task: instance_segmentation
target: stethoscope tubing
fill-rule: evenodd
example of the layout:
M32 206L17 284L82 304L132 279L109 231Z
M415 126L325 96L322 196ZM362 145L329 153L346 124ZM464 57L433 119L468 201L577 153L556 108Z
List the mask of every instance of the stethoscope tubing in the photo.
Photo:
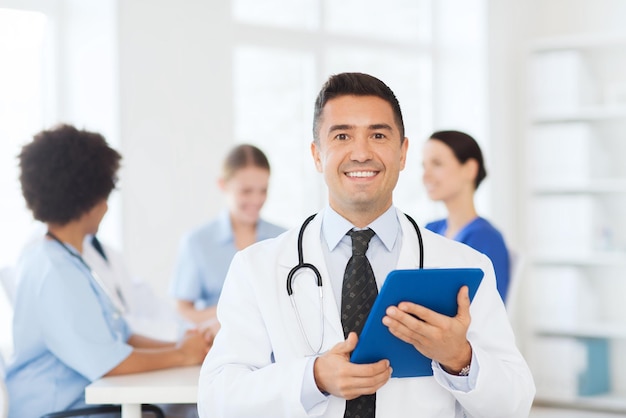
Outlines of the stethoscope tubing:
M106 296L109 301L115 312L115 315L119 317L123 316L125 312L125 308L116 303L113 297L104 283L100 277L96 273L87 263L82 256L74 252L62 241L59 238L49 231L47 231L46 234L47 235L63 247L65 251L73 257L77 259L88 271L90 276L96 283L100 288Z
M303 236L306 228L317 214L313 214L304 221L300 229L297 242L298 258L298 264L289 271L286 282L286 289L302 335L309 349L316 355L320 354L323 346L324 336L324 301L322 285L323 284L321 275L318 269L312 264L304 262L303 243ZM318 288L320 308L320 326L321 340L317 349L314 349L305 331L293 293L293 281L296 273L304 268L312 271L316 278L316 284ZM424 263L424 247L421 232L416 222L411 216L404 214L413 226L417 235L419 247L419 269L423 269Z

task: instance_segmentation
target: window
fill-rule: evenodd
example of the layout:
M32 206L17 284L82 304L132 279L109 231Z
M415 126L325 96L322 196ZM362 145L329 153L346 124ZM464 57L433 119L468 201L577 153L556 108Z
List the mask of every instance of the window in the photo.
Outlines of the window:
M41 13L37 12L0 9L0 54L3 63L12 63L0 66L0 153L0 214L0 228L3 232L0 241L0 266L12 265L17 257L22 244L26 238L25 233L35 224L26 208L17 179L19 174L17 156L22 145L30 140L33 134L44 126L44 70L45 41L47 18Z
M431 130L432 75L431 0L394 0L383 3L371 0L314 1L271 0L273 7L261 7L251 0L234 0L231 6L237 32L237 39L233 53L235 141L253 143L265 151L273 164L271 186L264 212L269 220L287 226L296 226L306 217L324 206L326 199L325 187L321 175L316 175L309 149L314 99L321 85L331 74L348 71L366 72L378 77L392 88L401 102L408 137L416 139L417 146L409 147L410 161L402 175L394 197L399 207L416 209L421 183L419 176L421 139Z
M0 9L0 56L3 62L12 65L0 65L0 166L0 229L0 268L13 265L22 247L28 236L26 232L34 226L30 213L26 210L19 185L17 156L22 145L29 140L35 130L43 125L44 116L43 111L44 91L43 86L44 70L43 59L45 47L46 18L43 13ZM11 306L5 292L0 288L0 354L5 355L11 352Z

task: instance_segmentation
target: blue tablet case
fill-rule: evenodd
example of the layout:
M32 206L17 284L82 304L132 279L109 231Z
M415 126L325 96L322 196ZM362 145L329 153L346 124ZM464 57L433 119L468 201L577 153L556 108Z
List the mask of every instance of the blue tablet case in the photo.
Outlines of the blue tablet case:
M373 363L383 359L389 359L393 370L392 377L411 377L432 375L431 359L424 356L411 345L393 336L382 322L386 309L403 301L412 302L452 317L457 314L457 294L462 286L468 285L470 301L474 297L484 274L482 270L477 268L440 268L436 269L393 270L389 273L378 295L367 319L356 347L351 356L352 363L366 364Z

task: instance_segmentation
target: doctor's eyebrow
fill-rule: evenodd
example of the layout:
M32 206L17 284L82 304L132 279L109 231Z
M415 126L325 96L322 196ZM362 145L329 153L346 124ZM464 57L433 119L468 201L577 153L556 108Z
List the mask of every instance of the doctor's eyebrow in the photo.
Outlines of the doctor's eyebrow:
M385 123L382 123L378 124L374 124L369 126L369 129L372 130L384 130L393 131L393 128L389 125Z
M337 125L332 125L329 129L328 133L332 133L336 131L342 131L354 129L356 128L356 126L347 124L339 124ZM368 130L384 130L393 131L393 127L388 124L384 123L379 123L377 124L372 124L367 127Z
M328 132L329 134L334 132L337 131L342 131L354 129L355 127L354 125L344 124L340 124L336 125L332 125L329 129Z

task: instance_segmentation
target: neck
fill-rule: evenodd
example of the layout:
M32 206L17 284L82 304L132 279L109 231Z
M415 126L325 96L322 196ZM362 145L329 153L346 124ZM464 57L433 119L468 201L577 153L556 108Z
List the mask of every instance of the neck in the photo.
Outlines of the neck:
M241 250L256 242L256 223L252 223L237 221L231 215L231 225L233 232L235 247L239 250Z
M239 232L243 233L250 232L256 232L256 223L243 222L243 221L236 219L231 215L230 218L231 226L235 234Z
M472 197L468 198L462 198L452 199L445 202L448 213L447 224L447 229L446 236L451 237L455 236L463 227L478 216L474 204Z
M391 201L385 206L381 206L374 211L371 204L358 208L347 211L344 211L330 205L337 213L346 219L358 228L363 228L369 225L387 211L391 206Z
M62 242L70 245L82 254L83 244L84 239L87 234L80 227L80 225L74 222L69 223L61 226L61 225L48 224L48 231L52 234Z

